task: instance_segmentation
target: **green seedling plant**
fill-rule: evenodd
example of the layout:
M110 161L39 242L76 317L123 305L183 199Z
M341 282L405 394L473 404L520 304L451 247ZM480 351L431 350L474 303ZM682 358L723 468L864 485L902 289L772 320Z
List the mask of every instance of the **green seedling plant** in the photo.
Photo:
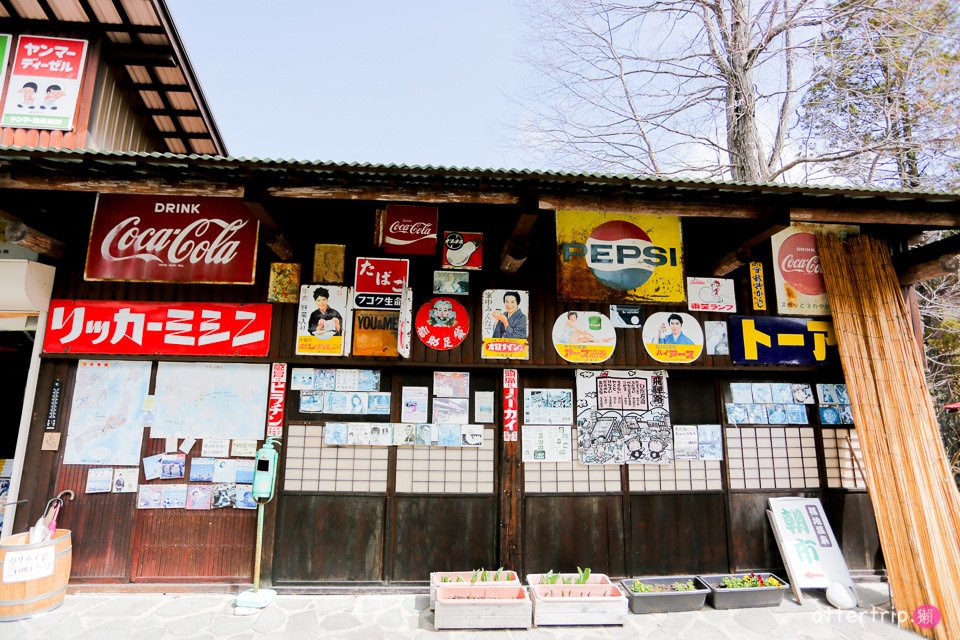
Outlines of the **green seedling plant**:
M634 593L649 593L676 592L693 591L697 589L691 579L684 583L678 581L668 585L654 585L643 583L636 579L630 587L630 591Z
M591 571L589 567L581 569L580 567L577 567L578 576L575 584L587 584L590 576Z
M555 574L551 569L548 573L543 575L541 579L541 584L547 584L552 585L557 584L559 578L559 574Z

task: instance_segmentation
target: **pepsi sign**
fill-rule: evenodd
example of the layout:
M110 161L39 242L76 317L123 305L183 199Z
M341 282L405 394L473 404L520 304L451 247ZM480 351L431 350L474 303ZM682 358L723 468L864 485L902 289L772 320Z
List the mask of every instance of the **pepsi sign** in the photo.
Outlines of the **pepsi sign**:
M682 302L685 298L680 221L675 217L576 211L557 211L557 228L559 252L558 289L561 299L618 302Z

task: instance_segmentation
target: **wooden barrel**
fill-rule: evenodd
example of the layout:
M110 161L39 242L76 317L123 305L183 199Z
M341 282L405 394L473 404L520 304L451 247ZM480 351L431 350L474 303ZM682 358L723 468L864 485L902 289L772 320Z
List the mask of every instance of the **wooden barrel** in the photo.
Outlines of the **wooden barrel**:
M70 576L72 557L72 547L71 530L58 528L50 540L28 545L28 533L17 534L0 540L0 621L18 620L55 609L62 604Z

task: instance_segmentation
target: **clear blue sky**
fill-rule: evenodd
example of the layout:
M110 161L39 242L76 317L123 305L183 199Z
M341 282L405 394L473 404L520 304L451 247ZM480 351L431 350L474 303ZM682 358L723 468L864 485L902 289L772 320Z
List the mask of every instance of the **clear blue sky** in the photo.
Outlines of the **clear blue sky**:
M524 71L518 63L522 26L517 3L509 0L459 1L454 0L345 2L273 0L166 0L229 152L234 156L332 161L521 168L531 165L513 141L520 111L510 97L518 95Z

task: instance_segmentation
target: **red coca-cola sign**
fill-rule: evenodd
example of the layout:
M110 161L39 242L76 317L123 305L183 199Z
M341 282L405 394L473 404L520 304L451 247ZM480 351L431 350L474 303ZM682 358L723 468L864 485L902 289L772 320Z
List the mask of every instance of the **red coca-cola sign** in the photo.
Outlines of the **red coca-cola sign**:
M403 205L388 205L384 219L384 249L386 253L430 255L436 252L438 217L438 209L434 207Z
M799 292L808 295L824 294L826 290L815 242L815 236L810 233L797 233L790 236L783 241L777 256L777 267L780 271L785 282Z
M250 284L254 282L258 229L258 222L239 198L121 195L99 195L91 231L84 277L88 280L110 280L156 282Z

